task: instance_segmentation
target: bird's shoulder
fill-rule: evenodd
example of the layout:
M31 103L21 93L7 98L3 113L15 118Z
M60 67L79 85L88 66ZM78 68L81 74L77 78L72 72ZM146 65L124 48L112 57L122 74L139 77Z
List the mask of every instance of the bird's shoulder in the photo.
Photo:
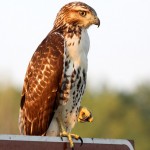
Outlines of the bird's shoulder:
M33 107L32 104L33 101L36 101L38 106L38 102L41 103L40 101L44 100L48 102L49 101L55 100L56 94L60 84L63 70L64 48L64 39L62 35L56 32L50 32L44 40L43 40L34 53L29 63L25 77L24 82L22 93L21 102L21 108L23 108L25 103L25 107Z

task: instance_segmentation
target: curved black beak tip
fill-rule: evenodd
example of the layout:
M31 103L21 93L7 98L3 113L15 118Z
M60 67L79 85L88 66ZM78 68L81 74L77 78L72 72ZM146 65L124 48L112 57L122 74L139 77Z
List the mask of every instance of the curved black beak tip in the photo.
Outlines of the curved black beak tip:
M96 16L94 20L94 24L98 26L99 28L100 24L100 19Z
M99 28L100 24L100 20L101 19L97 18L97 25Z

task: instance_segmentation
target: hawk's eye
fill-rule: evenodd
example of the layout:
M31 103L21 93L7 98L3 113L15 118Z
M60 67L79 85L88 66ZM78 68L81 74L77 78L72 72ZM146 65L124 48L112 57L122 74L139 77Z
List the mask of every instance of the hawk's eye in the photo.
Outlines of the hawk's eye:
M86 11L79 11L79 14L83 17L87 16L86 15Z

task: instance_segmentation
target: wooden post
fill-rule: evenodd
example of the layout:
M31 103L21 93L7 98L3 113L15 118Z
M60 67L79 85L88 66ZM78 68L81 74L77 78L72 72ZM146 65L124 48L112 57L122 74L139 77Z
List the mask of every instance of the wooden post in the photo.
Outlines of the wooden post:
M63 142L60 137L56 137L40 136L32 136L14 135L0 135L0 150L70 150L69 144L67 138L63 138ZM126 140L120 139L107 139L89 138L83 138L83 144L80 148L80 141L78 141L74 140L75 145L74 149L76 150L80 149L78 150L134 150L134 146L133 141Z

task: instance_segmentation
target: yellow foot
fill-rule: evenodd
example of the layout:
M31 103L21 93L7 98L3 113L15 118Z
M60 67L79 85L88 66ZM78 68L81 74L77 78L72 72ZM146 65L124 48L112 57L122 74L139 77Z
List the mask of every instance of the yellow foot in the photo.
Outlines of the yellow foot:
M93 120L92 113L85 107L80 106L78 118L78 122L84 123L85 122L92 122Z
M75 134L69 133L68 133L65 131L61 132L60 135L61 139L63 137L67 137L69 141L70 145L70 148L73 150L74 148L73 138L77 140L80 140L81 141L81 145L79 146L82 146L83 142L82 138L79 136Z
M56 119L58 120L57 121L59 126L60 132L60 136L62 140L62 137L67 137L69 141L70 145L70 149L71 147L72 149L73 150L74 148L73 138L77 140L80 140L81 142L81 147L83 143L83 142L82 138L79 136L78 135L66 132L65 128L62 121L61 117L60 117Z

